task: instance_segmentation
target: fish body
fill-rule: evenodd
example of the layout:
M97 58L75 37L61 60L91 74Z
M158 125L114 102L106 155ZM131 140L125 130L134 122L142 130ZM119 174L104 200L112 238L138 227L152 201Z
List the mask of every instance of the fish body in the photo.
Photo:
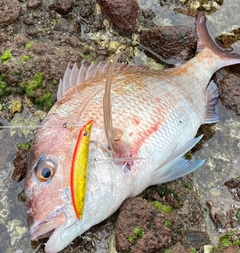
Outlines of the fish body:
M151 185L164 183L185 175L202 165L204 161L187 161L181 157L198 142L201 137L194 138L200 125L204 123L218 122L218 118L215 108L217 101L218 91L216 85L212 82L208 85L210 78L216 70L224 66L240 62L240 55L227 53L216 46L211 40L207 32L203 14L197 17L198 45L198 54L184 65L171 69L160 71L153 71L139 68L123 67L116 71L111 70L105 71L105 66L95 70L94 74L88 69L85 75L79 74L80 70L74 67L70 72L69 68L60 84L60 90L68 83L79 83L64 93L60 91L59 99L50 111L42 123L42 127L37 132L31 151L25 189L27 199L28 219L29 228L32 241L52 233L45 247L45 252L50 253L59 252L73 240L94 225L102 221L115 212L126 198L135 196ZM86 196L82 218L78 220L75 214L71 199L70 184L70 173L73 154L79 131L90 118L94 120L89 147L88 174ZM119 149L109 150L109 146L108 129L104 120L105 109L103 102L109 75L111 84L111 116L113 141ZM41 181L37 175L50 164L53 172L46 181ZM85 81L79 81L84 76ZM74 127L62 127L67 125Z

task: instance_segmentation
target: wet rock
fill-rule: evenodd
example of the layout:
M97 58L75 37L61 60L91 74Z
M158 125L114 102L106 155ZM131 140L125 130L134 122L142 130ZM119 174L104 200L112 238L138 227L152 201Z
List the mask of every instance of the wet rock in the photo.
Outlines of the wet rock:
M71 10L73 6L73 4L72 0L56 0L55 7L55 11L60 14L64 15L68 14Z
M147 253L156 252L166 247L170 241L172 232L165 224L167 218L162 214L154 207L147 201L141 198L132 198L125 200L120 209L120 212L116 224L115 234L116 240L116 247L118 252ZM168 217L168 219L172 219Z
M229 72L224 69L222 69L216 73L214 79L216 82L219 88L220 95L220 99L225 107L232 110L233 111L238 115L240 115L240 78L239 76Z
M211 243L211 242L207 233L199 231L186 231L182 237L182 243L185 248L194 248L198 250L203 246Z
M2 26L8 25L14 22L19 16L21 11L21 7L17 4L16 3L12 3L9 1L1 1L0 4L0 27L4 27Z
M224 185L228 188L231 193L233 197L236 201L240 201L240 178L234 178L236 179L232 179L226 182L225 183Z
M196 31L188 27L182 26L174 27L169 26L167 27L157 27L151 30L143 31L140 37L140 43L149 48L159 55L165 60L171 60L171 63L177 63L187 61L195 55L197 38Z
M42 5L42 0L28 0L27 4L27 8L30 9L36 9Z
M14 169L12 176L12 179L18 182L22 180L25 176L27 171L27 163L28 159L27 158L28 154L28 150L24 148L23 149L19 149L15 158L13 159Z
M109 18L113 24L115 28L119 29L121 31L126 32L130 32L134 30L135 29L136 21L138 15L139 7L136 1L134 0L125 1L119 0L97 0L97 1L101 7L101 8L106 14Z

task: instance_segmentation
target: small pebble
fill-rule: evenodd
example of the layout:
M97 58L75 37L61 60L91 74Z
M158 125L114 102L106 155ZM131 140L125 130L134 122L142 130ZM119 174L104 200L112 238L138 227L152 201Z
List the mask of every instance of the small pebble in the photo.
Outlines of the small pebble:
M70 0L56 0L55 8L56 12L63 15L67 15L71 10L73 5L73 2Z

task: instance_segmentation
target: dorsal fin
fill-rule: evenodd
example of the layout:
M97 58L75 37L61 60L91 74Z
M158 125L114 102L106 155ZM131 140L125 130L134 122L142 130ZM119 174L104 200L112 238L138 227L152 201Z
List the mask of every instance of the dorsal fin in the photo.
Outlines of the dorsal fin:
M63 79L60 79L57 94L57 100L59 100L64 93L74 86L82 83L83 82L99 75L104 75L108 74L109 71L111 66L112 66L110 62L103 63L99 63L96 65L92 62L89 67L86 67L83 62L78 69L76 62L73 66L71 70L69 63L63 77ZM148 70L149 68L145 66L132 66L122 63L120 64L115 64L113 71L114 72L118 71L117 72L121 71L126 72L133 72L138 71L143 72Z
M111 91L113 75L116 64L120 56L119 54L114 60L109 69L109 70L106 83L104 96L103 99L103 106L104 124L105 132L109 148L113 153L116 152L117 152L117 147L116 143L114 139L114 135L112 122L111 105Z

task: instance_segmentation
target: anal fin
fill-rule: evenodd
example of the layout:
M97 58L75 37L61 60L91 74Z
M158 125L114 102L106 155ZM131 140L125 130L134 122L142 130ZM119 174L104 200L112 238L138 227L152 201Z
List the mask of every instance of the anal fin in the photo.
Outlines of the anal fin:
M208 86L206 90L207 94L207 105L206 112L203 124L209 124L214 123L219 121L219 117L218 115L216 105L217 107L219 93L218 88L214 81L211 81Z
M192 172L198 168L203 164L205 160L195 160L197 161L187 160L181 157L186 153L199 142L203 135L202 135L189 141L181 147L177 146L173 153L169 156L165 163L161 165L158 169L153 172L152 177L151 185L161 184L167 182L171 181L186 175Z

